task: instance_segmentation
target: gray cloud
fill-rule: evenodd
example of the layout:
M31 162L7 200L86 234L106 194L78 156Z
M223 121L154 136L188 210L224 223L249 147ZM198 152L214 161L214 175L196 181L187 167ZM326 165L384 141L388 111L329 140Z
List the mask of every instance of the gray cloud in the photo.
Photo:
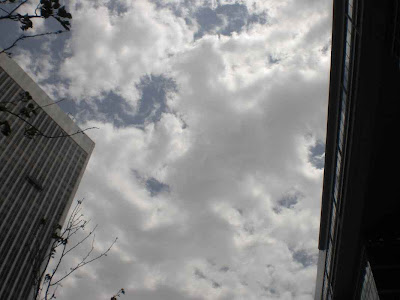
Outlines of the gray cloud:
M159 286L154 290L150 291L145 289L140 290L140 289L129 295L129 297L131 297L135 299L152 300L198 300L203 299L198 297L193 297L189 295L184 295L179 289L175 289L168 286Z
M207 279L207 278L199 269L195 269L194 274L197 278L202 279Z
M280 198L277 202L277 206L274 207L274 211L277 213L279 213L281 212L283 208L292 209L299 201L300 196L301 198L301 194L297 193L288 193Z
M316 257L317 256L308 254L305 250L300 250L293 252L293 259L298 262L301 263L304 267L308 267L316 263Z
M114 235L119 237L118 243L108 257L91 265L66 280L60 290L60 299L107 299L122 286L127 292L126 298L153 299L312 299L316 271L315 262L310 261L317 251L322 173L312 162L310 156L318 142L324 140L329 67L329 54L321 51L329 39L329 2L273 1L264 2L242 1L238 5L221 1L217 15L217 6L208 6L222 21L218 28L213 25L195 42L192 36L201 29L194 21L194 13L206 7L203 1L189 1L194 8L182 5L177 14L168 4L183 2L170 0L160 7L147 1L122 1L118 5L128 8L119 14L107 1L97 0L96 5L85 1L74 13L74 33L68 41L60 67L60 82L45 87L49 91L80 100L88 112L87 118L82 112L81 126L96 126L102 129L88 133L97 143L77 196L86 198L87 216L100 225L97 235L96 252L105 249ZM38 66L35 78L45 78L55 70L38 61L37 56L25 57L28 66ZM252 23L252 15L268 11L268 24ZM66 262L66 267L83 255L79 251ZM194 271L198 269L205 278L198 278ZM274 210L278 205L281 209L278 215ZM211 33L221 31L219 38Z
M227 266L224 266L220 268L220 271L223 272L227 272L231 269Z

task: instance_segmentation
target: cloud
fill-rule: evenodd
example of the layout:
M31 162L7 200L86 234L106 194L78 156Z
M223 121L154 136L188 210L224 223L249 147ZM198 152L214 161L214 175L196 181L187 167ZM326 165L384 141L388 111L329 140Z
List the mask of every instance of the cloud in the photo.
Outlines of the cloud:
M156 10L155 5L145 1L125 2L126 11L122 13L115 13L115 10L103 5L95 5L90 2L78 5L79 9L71 10L74 16L73 33L66 50L71 54L61 65L60 74L68 83L68 91L71 96L77 99L99 97L111 91L123 97L134 106L138 96L135 86L143 75L160 72L168 62L168 58L181 51L192 38L191 30L186 24L183 19L177 18L168 10Z
M19 64L23 69L27 70L27 72L31 77L35 79L36 82L41 82L48 78L54 69L54 62L51 57L45 54L40 55L35 57L33 57L29 51L23 49L19 50L17 55L13 57Z
M60 293L65 299L97 299L109 297L122 286L127 292L127 298L162 299L312 299L316 273L315 258L317 251L322 170L315 160L325 135L329 69L329 54L324 48L329 42L330 18L328 2L309 1L241 2L240 7L246 4L247 16L268 12L268 24L256 23L234 30L225 23L221 23L230 34L215 35L203 25L196 24L193 13L205 5L197 1L192 11L188 7L193 1L180 2L170 1L165 5L139 1L126 1L115 7L103 3L74 5L74 33L67 44L68 58L61 64L62 84L67 95L88 100L89 112L81 126L96 126L102 129L88 132L97 144L81 184L78 197L85 197L87 216L99 223L98 244L103 250L115 235L119 237L116 247L108 257L68 279ZM194 40L193 35L201 29L207 33ZM142 115L141 122L132 122L137 114ZM114 103L109 99L117 99L112 109L105 108ZM210 5L208 11L215 12L216 7ZM220 5L230 5L227 0Z

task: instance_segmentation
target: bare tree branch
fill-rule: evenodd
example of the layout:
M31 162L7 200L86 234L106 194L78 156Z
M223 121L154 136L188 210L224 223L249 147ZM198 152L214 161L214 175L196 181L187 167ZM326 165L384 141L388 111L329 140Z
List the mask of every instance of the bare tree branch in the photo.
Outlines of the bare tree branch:
M1 10L6 13L9 14L9 12L4 9L0 7L0 11Z
M69 31L63 30L65 31L60 30L59 31L51 32L47 32L39 34L29 35L22 35L14 41L11 45L6 48L3 49L0 53L5 53L9 55L12 53L6 52L16 46L18 42L19 42L26 39L32 38L49 35L56 35Z
M45 138L51 139L60 138L70 137L78 134L83 133L88 130L95 129L100 129L97 127L91 127L81 130L79 130L71 134L63 134L55 136L50 136L45 134L38 129L31 123L22 117L18 114L16 114L11 111L7 110L2 110L18 118L30 126L30 127L26 129L26 134L29 138L32 134L32 136L41 136Z
M9 16L17 10L23 5L26 3L27 3L28 0L24 0L22 1L8 14Z
M33 20L38 19L46 19L53 18L62 26L63 30L56 30L53 32L48 32L30 35L21 35L9 46L1 51L0 53L6 53L11 56L11 52L6 52L16 46L18 42L25 39L55 34L59 34L66 31L70 31L71 25L70 20L72 19L72 15L66 10L65 6L61 6L58 0L40 0L34 11L34 14L26 13L24 16L17 12L20 7L28 2L28 0L23 0L17 3L11 0L0 0L0 4L15 5L11 11L1 8L0 10L6 14L0 15L0 20L8 20L20 23L20 30L27 31L34 26Z
M44 133L31 122L27 119L33 115L37 115L37 110L56 104L67 99L63 99L43 106L39 106L35 107L32 103L28 103L32 98L28 92L22 92L19 99L13 101L5 102L0 102L0 111L11 115L17 118L22 121L29 126L25 128L24 136L32 139L36 136L40 136L45 138L52 139L70 137L79 134L83 133L88 130L95 129L100 129L96 127L91 127L80 130L70 134L65 133L57 135L51 136ZM2 133L7 136L11 134L11 128L8 121L0 121L0 127L3 126L1 130ZM23 102L27 102L26 106L22 107L19 113L14 112L8 108L7 109L7 104L12 104L14 107Z
M118 240L118 238L115 238L111 245L110 245L106 251L95 257L87 261L86 260L90 255L93 250L94 250L94 246L92 244L92 247L90 251L88 253L82 260L80 263L79 263L74 267L65 275L58 280L53 284L50 285L54 285L60 282L78 269L104 256L107 256L107 254Z
M125 294L125 291L122 287L115 295L111 297L111 300L117 300L117 297L122 297L120 296Z
M35 277L34 282L35 285L34 300L47 300L56 298L56 290L61 286L61 282L77 270L107 255L111 250L118 238L116 238L106 250L97 255L92 256L95 248L95 232L97 225L87 234L72 246L68 247L71 237L77 234L80 230L84 230L85 226L90 222L83 219L82 220L83 214L81 214L82 206L82 200L79 200L74 207L66 224L65 228L61 229L59 225L56 226L56 230L53 236L54 241L51 246L50 251L43 260L43 256L39 253L34 256L42 259L39 264L40 271L34 269L33 273ZM65 257L78 247L82 245L90 236L93 236L90 249L82 258L79 263L72 267L63 275L58 278L56 276ZM51 261L55 256L56 250L61 247L61 252L56 260L55 265L49 273L46 273ZM124 294L123 289L121 289L118 295Z

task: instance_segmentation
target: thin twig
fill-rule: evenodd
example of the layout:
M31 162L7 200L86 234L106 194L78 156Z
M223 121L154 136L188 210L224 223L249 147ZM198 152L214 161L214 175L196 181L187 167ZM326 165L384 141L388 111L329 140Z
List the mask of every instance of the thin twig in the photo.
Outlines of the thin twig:
M20 7L25 4L28 0L24 0L26 1L23 1L9 13L9 16L13 13Z
M93 234L94 234L94 232L96 229L98 225L96 225L92 231L90 231L88 235L83 239L75 245L72 247L67 251L66 252L65 254L67 254L72 251L81 244Z
M42 34L28 35L22 35L18 38L8 47L3 49L0 53L5 53L10 54L12 53L6 52L16 46L17 43L22 40L31 38L43 36L47 35L51 35L55 34L55 35L67 32L66 30L58 30L60 31L41 33Z
M65 227L60 234L55 234L55 240L52 244L49 256L46 256L46 267L40 275L39 279L35 283L36 287L34 300L42 299L43 300L56 299L56 289L61 286L61 282L67 277L80 268L104 256L109 252L116 242L117 237L105 251L94 257L90 258L95 248L95 235L94 233L97 225L83 238L73 246L71 248L67 248L68 240L81 229L83 230L88 223L89 222L81 218L84 216L81 213L82 208L81 206L82 202L80 199L72 210ZM70 269L66 274L55 280L55 276L65 256L93 235L93 237L90 250L84 255L79 263ZM62 250L55 266L51 272L45 275L45 272L47 268L56 248L62 247ZM118 294L122 293L123 289L121 289ZM57 225L56 228L61 229ZM44 278L44 282L42 283L43 278Z
M66 100L69 100L65 98L57 101L55 101L49 104L42 106L40 106L36 109L41 109L45 107L46 107L59 103Z
M102 257L107 255L107 254L111 249L116 242L118 238L116 238L105 252L104 252L90 260L85 262L86 261L81 261L78 265L71 269L72 270L58 280L53 284L51 285L54 285L58 283L67 277L75 271L80 268Z
M9 12L4 9L0 7L0 10L4 11L5 13L9 14Z
M45 134L42 132L31 123L18 114L14 113L11 111L7 109L2 110L18 118L33 128L38 136L42 136L42 137L50 139L61 138L70 137L78 134L83 133L88 130L96 129L100 129L97 127L92 127L86 128L82 130L79 130L71 134L63 134L55 136L49 136Z

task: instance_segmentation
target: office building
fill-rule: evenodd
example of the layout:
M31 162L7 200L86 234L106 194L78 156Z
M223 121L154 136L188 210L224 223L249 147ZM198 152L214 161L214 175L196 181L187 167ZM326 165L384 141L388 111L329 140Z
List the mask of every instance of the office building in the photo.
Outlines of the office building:
M8 137L0 133L0 299L26 299L33 289L34 263L34 257L40 249L43 253L49 250L51 239L57 224L62 224L70 207L88 161L95 144L84 133L60 138L47 138L62 135L69 135L80 130L74 123L44 92L16 63L5 55L0 54L0 103L13 102L6 105L18 115L22 104L19 100L23 93L28 92L32 98L31 102L37 107L37 116L33 115L28 120L44 134L49 137L37 136L32 139L24 135L25 129L29 125L7 112L0 111L0 121L8 120L12 131Z
M377 1L359 0L333 0L333 11L331 70L326 145L319 243L319 255L315 299L400 299L400 234L399 153L397 141L399 135L400 71L400 4L398 0Z

